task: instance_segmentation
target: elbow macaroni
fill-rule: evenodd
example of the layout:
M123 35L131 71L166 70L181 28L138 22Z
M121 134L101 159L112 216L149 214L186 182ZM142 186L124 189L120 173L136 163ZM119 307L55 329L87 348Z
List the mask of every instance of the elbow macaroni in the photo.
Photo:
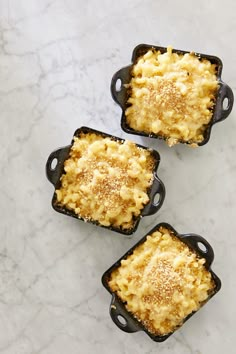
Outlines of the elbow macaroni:
M121 300L125 303L127 310L133 314L135 318L141 322L148 331L156 335L165 335L173 332L176 328L182 324L184 319L194 311L198 310L202 303L207 300L215 285L210 272L204 266L205 258L199 258L194 251L190 250L188 246L179 239L170 231L162 227L159 230L148 236L145 242L135 248L132 254L122 260L120 266L113 271L108 283L111 290L116 293Z
M150 201L147 192L153 181L154 160L151 151L138 147L133 143L129 141L121 142L106 138L94 133L81 133L79 137L74 137L74 142L71 149L69 158L65 161L64 166L65 173L61 176L61 187L56 190L57 203L75 212L80 217L86 220L91 220L96 221L102 225L125 229L131 229L136 218L139 217L144 206Z
M181 141L190 143L194 146L203 141L205 130L212 117L212 111L218 86L218 82L215 74L216 66L206 59L200 59L193 53L180 54L172 52L172 48L168 47L166 53L161 54L160 51L150 50L144 55L139 58L133 69L131 82L127 86L130 91L130 96L128 100L129 105L125 112L127 124L134 130L164 137L167 141L168 145L171 146Z

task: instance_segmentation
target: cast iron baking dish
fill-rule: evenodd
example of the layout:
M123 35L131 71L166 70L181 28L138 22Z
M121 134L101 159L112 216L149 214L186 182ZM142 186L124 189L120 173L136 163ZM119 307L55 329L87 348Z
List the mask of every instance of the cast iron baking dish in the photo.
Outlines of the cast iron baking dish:
M125 67L116 72L112 78L111 85L111 93L115 102L119 104L122 110L121 124L121 128L127 133L150 137L152 138L167 139L157 134L149 134L145 132L137 131L129 127L126 121L125 111L129 104L127 103L129 96L129 90L125 85L130 83L132 76L132 70L139 57L144 55L148 50L153 49L165 53L168 48L153 45L141 44L134 48L132 56L132 64ZM199 146L205 145L209 141L212 127L216 123L224 120L230 113L232 109L234 100L233 92L229 86L221 80L221 76L223 65L221 59L215 56L198 53L194 53L200 58L209 60L212 64L216 64L217 72L216 76L218 80L219 88L217 93L216 102L213 109L213 116L204 133L204 140L197 145ZM190 52L176 49L173 49L173 53L184 54ZM180 143L189 144L189 142L179 141ZM227 102L227 107L225 107L223 101Z
M155 162L153 172L154 179L152 184L148 191L148 195L150 200L141 211L140 216L135 218L133 226L131 229L123 230L122 229L110 226L108 227L102 225L95 221L90 220L85 222L90 222L96 225L110 229L110 230L118 232L122 234L129 235L133 234L135 232L142 217L156 213L162 205L165 197L165 189L164 185L157 175L156 172L158 168L160 160L160 154L155 150L149 149L153 157ZM55 186L55 190L60 188L61 184L61 178L64 172L64 164L65 160L69 157L70 150L73 144L73 138L70 145L60 148L52 152L48 158L46 165L46 174L49 181ZM52 207L58 212L75 218L81 220L85 221L84 219L65 207L57 203L56 193L54 192L52 200ZM119 138L87 127L81 127L75 131L74 136L79 137L81 133L87 134L88 133L94 133L104 137L108 137L116 141L124 142L124 139ZM149 148L137 144L135 145L143 149L147 149ZM156 201L156 195L160 195L158 201ZM54 162L56 162L56 166L54 166Z
M175 236L188 245L190 249L194 250L201 258L205 258L206 261L205 264L206 269L210 272L215 283L215 287L213 292L209 296L205 303L220 290L221 286L221 281L217 276L211 269L211 265L214 259L214 253L212 248L210 244L201 236L194 234L179 234L172 226L167 223L159 223L150 231L137 243L130 249L103 274L102 279L102 284L112 296L110 307L110 315L114 323L122 330L126 332L131 333L135 332L142 331L146 332L151 339L157 342L162 342L166 340L169 336L173 334L176 330L166 335L160 336L155 335L151 333L138 320L126 309L125 304L110 288L108 284L110 277L112 272L120 266L122 260L127 258L131 254L132 254L135 248L146 241L147 236L158 230L162 227L166 228L174 233ZM196 311L188 315L184 320L185 323Z

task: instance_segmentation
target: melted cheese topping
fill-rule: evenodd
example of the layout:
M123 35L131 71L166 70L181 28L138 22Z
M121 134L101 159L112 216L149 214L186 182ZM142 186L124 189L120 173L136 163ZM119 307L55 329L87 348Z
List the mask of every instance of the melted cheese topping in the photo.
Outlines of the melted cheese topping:
M105 226L111 226L126 229L132 228L134 222L140 214L144 206L150 201L147 192L153 181L154 158L151 151L141 148L129 141L122 142L113 140L110 138L105 138L98 134L92 133L85 134L81 133L79 137L74 137L74 142L70 152L70 157L65 161L64 166L65 173L61 176L61 187L56 192L58 204L65 206L67 209L72 210L80 217L86 220L91 220L96 221Z
M205 302L213 290L215 285L210 272L204 267L205 259L200 258L184 243L166 228L161 227L159 230L148 236L145 242L135 248L132 254L121 261L121 265L112 272L109 282L109 286L125 304L126 308L152 333L156 335L165 335L173 332L176 328L182 324L184 319L194 311L197 311L201 305Z
M216 66L206 59L201 59L193 53L188 53L184 55L172 52L172 48L168 47L167 52L162 54L158 51L150 50L144 55L138 59L137 63L133 67L131 83L128 86L130 90L130 95L128 102L130 105L125 112L127 124L134 130L150 134L154 134L165 138L170 147L180 141L190 143L194 146L203 141L206 128L212 117L212 111L218 86L218 82L215 74Z

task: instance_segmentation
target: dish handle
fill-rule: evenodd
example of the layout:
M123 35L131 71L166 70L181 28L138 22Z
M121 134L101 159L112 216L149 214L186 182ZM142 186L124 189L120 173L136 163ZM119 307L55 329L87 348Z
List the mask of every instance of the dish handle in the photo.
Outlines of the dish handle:
M142 216L152 215L153 214L157 212L161 207L165 198L165 187L163 183L157 176L158 175L154 175L154 180L151 189L150 196L149 194L150 201L145 207L142 212ZM157 201L156 198L158 196L159 194L159 197Z
M205 258L206 262L207 263L205 263L208 268L210 267L214 259L214 253L213 249L209 243L201 236L194 234L190 234L188 235L183 235L182 239L183 239L185 243L191 247L203 258Z
M115 102L117 103L124 109L126 104L127 96L127 89L124 85L129 83L131 78L131 65L130 65L121 69L114 74L111 81L111 94Z
M219 105L219 111L218 109L216 115L215 119L215 123L218 122L223 121L230 113L233 107L234 99L233 91L232 90L226 83L222 82L221 81L221 85L219 95L219 104L217 101L217 105ZM226 108L225 105L225 101L226 103Z
M140 326L133 320L124 306L119 300L116 295L113 292L110 307L110 315L113 321L119 328L125 332L130 333L132 333L137 332L141 330Z
M64 164L64 162L68 155L71 147L71 145L68 146L64 147L63 147L56 150L51 153L48 158L46 165L46 175L49 181L50 181L55 187L61 176L62 171Z

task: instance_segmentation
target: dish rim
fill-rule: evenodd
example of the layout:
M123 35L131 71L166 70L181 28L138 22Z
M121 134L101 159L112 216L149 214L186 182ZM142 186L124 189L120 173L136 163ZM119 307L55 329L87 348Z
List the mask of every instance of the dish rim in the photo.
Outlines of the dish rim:
M116 141L123 143L128 140L88 127L82 126L74 132L71 144L53 151L49 156L46 165L46 175L49 181L53 184L55 188L51 203L54 210L58 212L75 218L79 220L93 224L128 236L133 234L137 229L142 217L155 214L161 207L165 198L165 187L163 183L158 177L157 172L160 162L160 155L157 150L132 142L139 148L150 151L153 157L155 162L152 173L153 173L153 180L152 184L148 189L147 193L149 197L149 201L141 211L139 216L134 219L134 223L132 228L128 229L117 228L113 226L106 226L102 225L97 221L90 219L88 220L76 214L71 210L57 204L56 189L60 188L61 183L60 179L64 172L64 162L69 156L70 151L73 144L74 143L73 138L80 135L82 133L94 133L105 138L108 137ZM57 160L57 165L52 169L52 164L55 159ZM159 194L159 199L156 203L154 200L157 194Z
M168 223L162 222L156 225L144 236L136 243L122 256L103 273L101 281L106 290L113 296L110 305L110 315L114 323L122 330L129 333L144 331L153 341L160 342L164 341L182 327L184 323L204 306L221 288L221 281L211 268L214 258L214 252L212 247L205 238L197 234L192 233L180 234ZM178 238L183 242L200 257L206 259L205 267L211 274L215 284L215 288L205 301L200 306L198 310L194 311L184 318L184 319L180 326L173 331L163 336L153 334L140 322L136 319L132 313L127 310L124 303L115 292L110 289L108 283L111 273L120 266L121 260L126 259L129 255L133 253L134 249L146 241L147 237L161 228L159 227L164 227L171 231ZM125 326L119 321L119 315L125 319L127 325ZM205 252L197 245L201 242L207 251Z
M149 50L151 49L158 50L162 53L167 52L167 47L158 46L149 44L138 44L133 50L132 55L131 64L120 69L112 77L110 89L113 100L121 107L122 111L121 120L120 122L122 130L129 134L158 139L166 141L169 138L153 133L147 133L144 131L138 131L132 128L127 124L126 119L125 111L128 106L127 102L129 97L128 90L124 85L127 85L130 81L132 77L132 70L138 58ZM216 95L216 99L211 120L207 125L207 127L204 133L204 139L201 143L196 143L192 141L188 141L178 140L178 143L190 145L204 146L209 140L211 135L211 131L214 124L222 121L227 118L232 110L234 101L234 97L232 89L221 79L223 64L220 58L217 56L190 51L181 50L173 48L171 52L182 54L193 53L198 57L202 59L206 59L217 66L217 77L219 88ZM116 87L118 80L121 80L120 91ZM225 109L223 105L226 98L228 104Z

